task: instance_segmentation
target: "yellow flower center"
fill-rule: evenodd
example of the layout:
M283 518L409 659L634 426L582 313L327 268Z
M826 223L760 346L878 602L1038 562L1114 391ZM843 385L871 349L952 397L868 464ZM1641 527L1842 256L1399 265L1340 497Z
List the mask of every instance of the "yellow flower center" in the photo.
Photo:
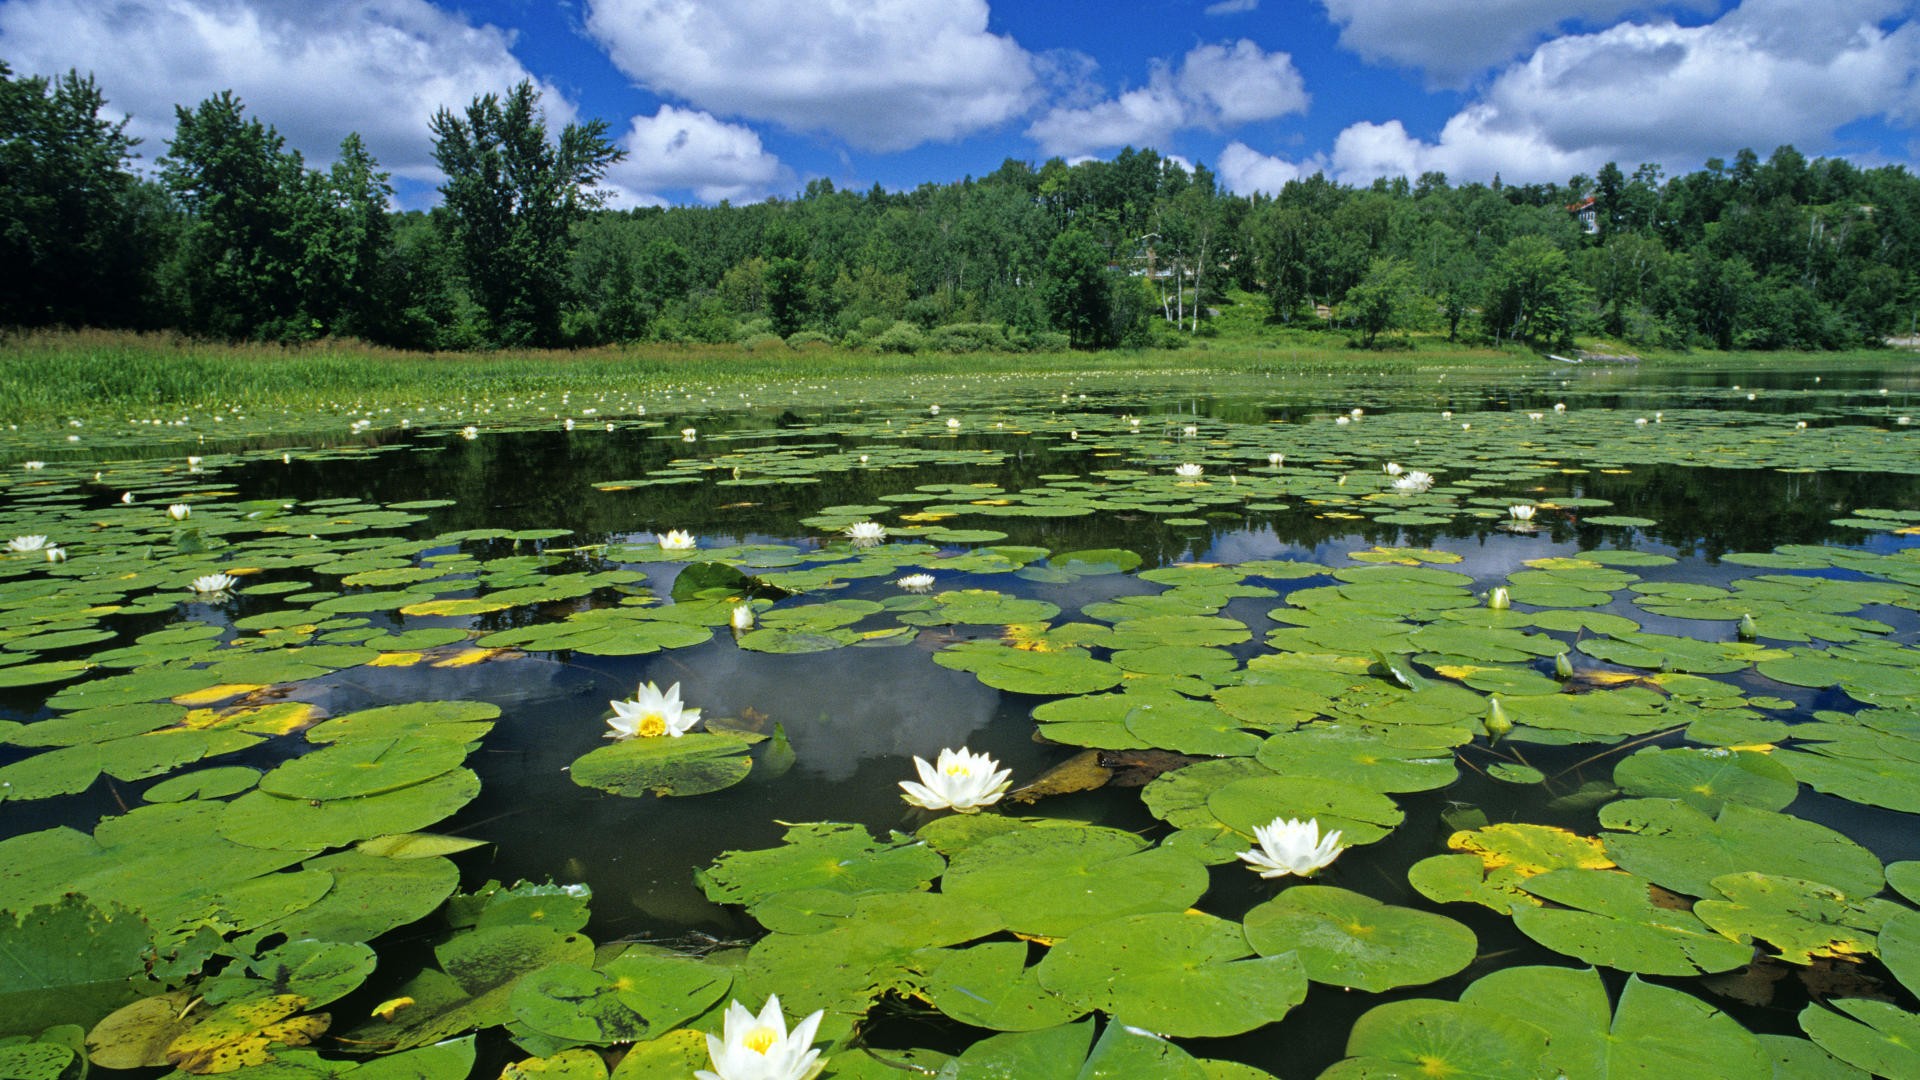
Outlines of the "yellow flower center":
M656 712L643 715L637 726L637 733L643 737L657 737L663 735L668 730L666 720L662 714Z
M751 1030L743 1041L743 1045L757 1053L763 1055L767 1054L779 1037L772 1027L760 1026Z
M972 774L970 770L967 766L960 764L953 764L946 767L945 772L948 776L963 777L968 777Z

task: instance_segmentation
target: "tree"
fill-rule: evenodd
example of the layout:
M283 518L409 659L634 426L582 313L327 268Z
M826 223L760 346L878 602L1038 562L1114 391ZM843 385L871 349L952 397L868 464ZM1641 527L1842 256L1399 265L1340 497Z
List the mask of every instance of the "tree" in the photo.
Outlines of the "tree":
M1569 341L1587 290L1574 277L1565 252L1540 236L1519 236L1503 246L1490 267L1483 315L1490 336L1531 344L1562 345Z
M439 109L430 122L436 161L448 179L441 188L453 236L462 253L467 282L486 320L488 337L496 344L549 346L559 343L572 227L605 201L594 185L626 154L605 139L606 122L599 120L565 126L556 142L550 142L538 93L530 81L522 81L503 98L489 93L475 98L462 115Z
M1417 291L1411 269L1401 259L1384 258L1373 261L1366 277L1348 291L1342 305L1342 314L1352 321L1361 334L1359 344L1364 348L1373 348L1379 334L1403 326L1417 296Z
M1044 266L1043 299L1054 326L1066 332L1072 347L1096 348L1106 344L1111 324L1111 293L1107 277L1107 255L1099 241L1083 229L1071 228L1057 236L1049 247Z
M137 226L135 179L125 171L137 141L124 134L125 122L101 118L105 100L91 77L72 72L58 79L31 76L15 79L4 61L0 61L0 286L0 324L128 324L136 321L152 249Z
M291 339L315 336L315 317L304 287L314 278L306 247L314 222L324 215L324 183L306 170L300 154L285 149L282 137L270 125L244 116L244 104L225 90L192 109L176 108L176 131L162 164L162 176L189 217L180 255L188 328L221 337Z

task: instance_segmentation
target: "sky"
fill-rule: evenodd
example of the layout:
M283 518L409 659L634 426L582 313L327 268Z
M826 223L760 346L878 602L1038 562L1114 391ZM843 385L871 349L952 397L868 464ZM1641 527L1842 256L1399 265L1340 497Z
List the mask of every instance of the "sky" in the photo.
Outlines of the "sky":
M665 205L791 197L822 177L840 188L900 190L990 173L1006 160L1106 158L1127 145L1206 165L1233 192L1276 191L1289 179L1319 172L1348 185L1439 170L1453 182L1561 182L1614 160L1627 172L1646 162L1678 175L1749 146L1764 157L1778 144L1867 166L1920 164L1920 0L676 0L0 0L0 55L17 73L91 72L141 145L142 166L164 154L176 108L230 89L315 165L326 165L347 132L359 131L412 209L437 201L429 117L532 79L552 126L598 118L628 155L605 179L615 206Z

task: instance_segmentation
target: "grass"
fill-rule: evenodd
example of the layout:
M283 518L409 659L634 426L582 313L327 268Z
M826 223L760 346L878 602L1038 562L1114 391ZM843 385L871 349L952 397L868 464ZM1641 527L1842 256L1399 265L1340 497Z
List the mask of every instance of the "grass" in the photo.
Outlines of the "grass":
M1540 361L1523 352L1452 346L1439 339L1424 340L1413 350L1370 352L1346 348L1342 337L1294 331L1204 339L1185 349L1037 354L886 355L819 347L748 350L738 345L624 347L577 351L511 351L438 355L402 352L343 340L299 346L206 343L172 335L95 331L43 331L0 337L0 422L33 426L76 416L145 415L241 409L325 413L462 398L476 400L542 395L732 389L801 383L897 383L903 379L968 379L986 376L1085 379L1133 374L1266 375L1293 372L1392 373L1431 369L1533 367ZM1818 363L1832 367L1857 359L1886 364L1888 353L1818 355ZM1648 358L1648 362L1712 366L1697 356Z

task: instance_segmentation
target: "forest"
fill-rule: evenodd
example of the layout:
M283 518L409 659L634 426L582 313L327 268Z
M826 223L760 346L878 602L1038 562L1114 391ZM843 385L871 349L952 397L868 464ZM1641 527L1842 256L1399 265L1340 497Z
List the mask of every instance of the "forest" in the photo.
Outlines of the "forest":
M611 208L601 182L623 155L598 119L550 131L536 90L527 83L425 119L445 181L434 209L394 211L389 177L354 134L318 169L229 92L177 109L174 135L156 155L135 145L91 75L19 75L0 60L0 326L168 330L207 340L299 342L335 336L413 351L699 342L790 348L831 346L893 352L1180 346L1231 325L1367 348L1406 348L1417 338L1544 349L1569 347L1576 335L1647 349L1825 350L1871 347L1914 334L1920 305L1920 180L1899 165L1866 168L1780 146L1763 158L1749 148L1677 177L1646 164L1533 185L1431 173L1352 187L1318 175L1290 182L1275 196L1230 194L1210 171L1141 148L1075 164L1008 160L988 175L900 191L850 191L816 178L793 197L742 205Z

